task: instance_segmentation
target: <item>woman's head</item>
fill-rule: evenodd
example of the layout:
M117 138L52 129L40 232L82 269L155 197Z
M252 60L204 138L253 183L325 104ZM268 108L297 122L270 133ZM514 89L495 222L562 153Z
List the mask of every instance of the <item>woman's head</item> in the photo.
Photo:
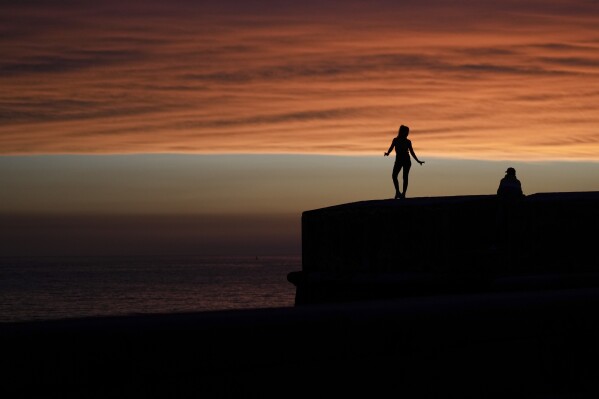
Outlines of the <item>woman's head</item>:
M398 131L398 137L407 137L409 133L409 127L405 126L406 125L401 125Z

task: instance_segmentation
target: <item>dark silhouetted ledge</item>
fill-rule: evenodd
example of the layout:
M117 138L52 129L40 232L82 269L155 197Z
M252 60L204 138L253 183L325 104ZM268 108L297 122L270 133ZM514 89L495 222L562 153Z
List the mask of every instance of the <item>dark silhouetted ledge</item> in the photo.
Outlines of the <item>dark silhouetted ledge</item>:
M391 298L403 296L530 289L554 289L597 285L599 257L593 232L599 227L599 192L537 193L517 200L504 200L494 195L414 198L403 200L377 200L352 203L307 211L302 214L302 270L288 274L288 280L296 286L296 305L336 301Z

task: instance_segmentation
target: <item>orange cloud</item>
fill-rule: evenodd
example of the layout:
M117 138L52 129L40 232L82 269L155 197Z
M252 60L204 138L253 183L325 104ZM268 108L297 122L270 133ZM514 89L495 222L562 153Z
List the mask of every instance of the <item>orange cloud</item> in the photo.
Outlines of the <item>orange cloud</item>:
M415 148L423 156L489 159L558 159L599 160L599 78L599 4L585 1L451 2L451 7L442 1L401 2L383 1L314 2L228 1L213 4L173 1L168 6L157 2L105 2L76 6L65 3L2 6L0 45L4 49L0 67L0 154L65 153L279 153L378 154L385 150L400 124L410 125Z

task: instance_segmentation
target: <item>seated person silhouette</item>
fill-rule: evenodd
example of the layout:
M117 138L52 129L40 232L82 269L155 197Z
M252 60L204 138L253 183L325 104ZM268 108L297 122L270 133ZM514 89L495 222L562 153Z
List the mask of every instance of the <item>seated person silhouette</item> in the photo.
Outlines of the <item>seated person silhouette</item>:
M520 198L524 196L521 186L521 183L516 176L516 172L513 167L509 167L506 171L506 175L501 180L499 186L497 190L497 195L503 198Z

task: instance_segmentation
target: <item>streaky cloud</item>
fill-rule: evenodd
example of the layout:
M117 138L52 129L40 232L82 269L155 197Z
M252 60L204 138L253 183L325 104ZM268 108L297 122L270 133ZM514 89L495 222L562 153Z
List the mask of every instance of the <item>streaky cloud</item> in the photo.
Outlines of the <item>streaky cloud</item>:
M593 113L599 100L599 64L596 27L599 23L599 4L582 0L480 2L428 0L399 2L390 0L360 1L245 1L199 2L176 0L168 3L152 0L142 3L109 1L12 2L0 4L0 44L3 50L0 68L0 154L52 153L237 152L379 153L381 145L401 123L411 125L422 154L492 158L510 156L515 158L569 156L599 159L599 145L595 142L597 121ZM552 140L565 132L579 139L563 142Z

